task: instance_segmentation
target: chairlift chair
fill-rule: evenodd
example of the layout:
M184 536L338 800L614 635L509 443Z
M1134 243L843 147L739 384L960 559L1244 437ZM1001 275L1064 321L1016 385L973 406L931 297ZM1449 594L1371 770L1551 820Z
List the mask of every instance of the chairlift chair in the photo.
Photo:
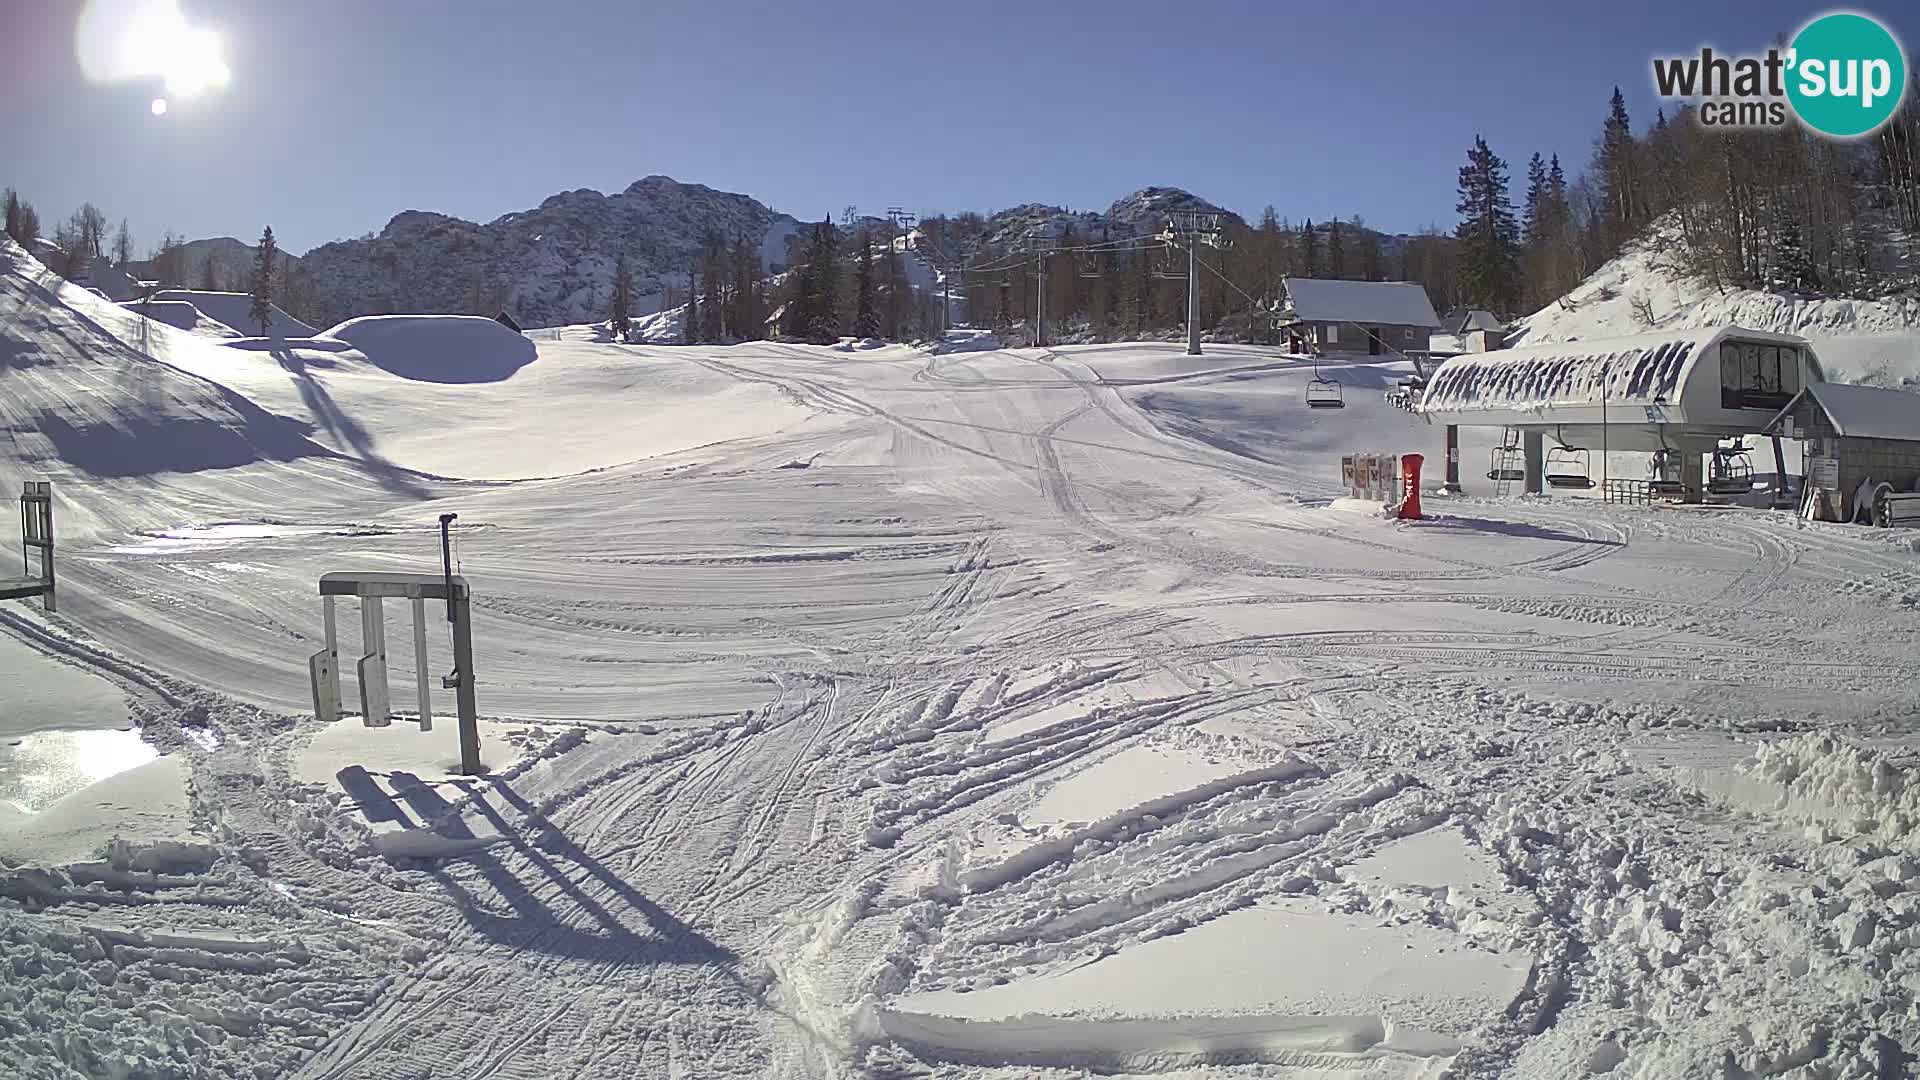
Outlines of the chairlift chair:
M1493 447L1490 457L1490 467L1487 473L1487 479L1498 482L1519 482L1525 479L1523 448L1518 444L1504 444Z
M1751 493L1753 486L1753 470L1750 456L1743 442L1733 446L1716 447L1712 455L1707 486L1709 492L1718 495L1739 495Z
M1306 403L1309 408L1318 409L1344 409L1344 400L1343 387L1336 379L1319 374L1317 356L1314 359L1314 376L1309 382L1306 392Z
M1564 489L1590 489L1594 487L1590 467L1590 452L1584 448L1560 446L1548 451L1545 462L1545 481L1549 487Z
M1666 497L1681 496L1685 494L1685 485L1681 481L1667 478L1669 474L1677 471L1677 456L1681 451L1668 447L1654 450L1649 462L1648 475L1648 490L1651 495Z

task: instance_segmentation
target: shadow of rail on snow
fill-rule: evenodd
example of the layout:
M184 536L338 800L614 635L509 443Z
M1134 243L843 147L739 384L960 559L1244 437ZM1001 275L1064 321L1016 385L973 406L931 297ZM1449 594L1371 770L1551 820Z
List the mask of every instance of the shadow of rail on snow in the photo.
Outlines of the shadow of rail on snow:
M618 964L733 964L736 954L697 932L583 850L502 780L489 780L458 808L432 784L407 771L388 773L394 796L387 795L369 776L339 777L370 820L433 828L437 835L457 840L475 838L463 814L478 812L502 839L498 843L428 867L469 925L487 939L511 947L573 959ZM489 801L495 796L512 805L522 822L510 823ZM467 790L471 781L459 780L454 785Z

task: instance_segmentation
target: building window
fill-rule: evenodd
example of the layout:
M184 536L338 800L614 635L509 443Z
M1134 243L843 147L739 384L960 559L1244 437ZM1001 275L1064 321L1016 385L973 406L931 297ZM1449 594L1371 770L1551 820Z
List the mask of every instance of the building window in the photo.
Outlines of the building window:
M1325 325L1325 343L1330 344L1337 344L1339 339L1338 336L1338 326L1333 324Z
M1731 409L1776 411L1786 406L1800 389L1800 352L1797 347L1751 342L1729 341L1721 344L1722 407Z

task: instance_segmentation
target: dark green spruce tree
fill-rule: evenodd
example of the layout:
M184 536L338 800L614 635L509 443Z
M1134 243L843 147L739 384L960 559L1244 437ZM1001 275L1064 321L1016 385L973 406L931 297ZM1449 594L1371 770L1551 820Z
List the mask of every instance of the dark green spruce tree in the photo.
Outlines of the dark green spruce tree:
M274 295L273 282L277 248L272 229L269 225L264 230L257 250L251 285L251 298L250 317L259 328L261 337L270 336Z
M871 239L869 233L863 229L855 236L853 254L855 260L856 310L853 331L854 336L861 339L871 339L880 337L881 327L876 298Z
M1469 304L1502 314L1512 312L1519 302L1518 229L1509 197L1506 166L1482 138L1477 135L1466 165L1459 170L1457 210L1462 217L1454 233L1458 242L1458 271L1463 297Z

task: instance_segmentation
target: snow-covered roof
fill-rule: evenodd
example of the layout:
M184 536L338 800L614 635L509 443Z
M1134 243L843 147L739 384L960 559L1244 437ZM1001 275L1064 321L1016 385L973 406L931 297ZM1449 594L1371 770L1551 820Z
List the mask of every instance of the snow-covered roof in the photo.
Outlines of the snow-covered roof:
M1810 385L1782 412L1781 417L1793 411L1803 396L1810 395L1833 423L1838 434L1846 437L1920 441L1920 396L1909 392L1862 385L1838 383L1815 383Z
M1686 362L1712 344L1724 327L1603 339L1552 343L1538 346L1459 355L1444 362L1433 375L1421 406L1422 411L1469 411L1571 404L1651 404L1676 393Z
M1287 277L1282 280L1294 315L1300 321L1419 327L1439 329L1441 325L1424 287L1418 283L1339 280Z
M1490 312L1480 309L1457 309L1446 316L1444 328L1451 334L1459 335L1475 330L1500 330L1505 328L1501 320Z

